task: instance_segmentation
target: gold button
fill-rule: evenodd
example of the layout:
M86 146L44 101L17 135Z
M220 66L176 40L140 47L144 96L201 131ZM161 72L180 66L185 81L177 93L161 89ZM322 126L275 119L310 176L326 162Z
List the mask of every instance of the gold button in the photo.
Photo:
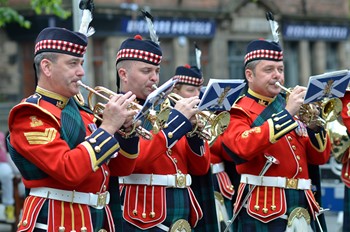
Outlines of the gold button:
M276 205L272 205L271 208L272 211L275 211L276 209Z
M292 141L292 137L290 136L289 136L286 138L290 141Z
M60 226L58 231L60 232L64 232L65 231L65 227L61 226Z
M167 151L169 155L172 155L172 150L171 149L167 149L169 150Z
M101 153L101 148L99 146L95 146L94 148L95 152L99 153L100 151Z
M300 156L298 155L296 156L297 160L300 160Z
M108 174L110 173L106 170L104 171L106 176L110 175Z
M302 167L299 167L299 172L302 172Z
M268 209L266 208L261 209L263 210L263 213L267 214L268 213Z
M258 205L255 205L254 208L257 212L260 208Z
M347 176L348 178L348 173L347 172L344 174L346 178Z
M137 210L135 210L137 209L133 210L133 215L136 216L137 214Z
M89 142L92 144L96 143L96 139L95 138L91 138L90 137Z
M177 163L177 159L175 158L173 159L174 163Z
M276 125L275 126L276 130L280 130L282 126L278 124Z
M173 138L173 133L171 132L168 133L168 138L171 138L169 139Z
M142 218L146 218L146 213L142 213Z
M79 230L82 232L87 232L87 228L85 227L83 227Z
M28 223L27 219L26 221L25 219L22 223L23 226L26 226Z
M107 187L106 185L103 185L103 191L106 191Z
M234 190L234 186L232 185L230 186L229 187L229 188L231 191Z
M163 128L168 128L168 124L166 124L168 123L164 124Z
M296 146L294 145L292 145L292 149L295 151L296 150Z
M150 215L151 218L154 218L155 216L155 212L151 212Z

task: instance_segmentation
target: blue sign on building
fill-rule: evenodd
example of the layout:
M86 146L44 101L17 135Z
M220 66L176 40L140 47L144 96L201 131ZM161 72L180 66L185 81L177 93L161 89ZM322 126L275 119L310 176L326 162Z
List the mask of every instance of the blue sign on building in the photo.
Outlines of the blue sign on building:
M214 37L215 33L215 22L211 20L196 20L180 18L181 19L165 18L154 19L154 26L156 31L159 36L172 36L170 37L178 36L201 37L206 37L210 38ZM133 34L145 34L149 33L146 21L143 19L133 19L124 17L122 20L122 27L121 29L122 33Z
M337 41L344 40L348 39L349 35L349 27L346 25L320 25L316 24L298 23L283 23L283 38L286 40L326 40Z

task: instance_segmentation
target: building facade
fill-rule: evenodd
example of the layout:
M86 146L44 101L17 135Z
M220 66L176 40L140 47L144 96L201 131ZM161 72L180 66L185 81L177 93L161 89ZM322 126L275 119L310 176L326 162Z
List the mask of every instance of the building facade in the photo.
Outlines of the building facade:
M115 61L116 53L122 41L127 38L139 34L146 38L150 36L140 10L147 9L154 16L154 25L158 35L163 52L163 60L161 66L161 83L172 77L177 66L187 64L195 65L195 42L202 52L201 67L207 84L209 78L224 79L243 79L243 60L246 46L250 40L261 38L271 39L271 29L264 15L268 11L273 13L280 27L280 41L284 49L286 72L286 86L306 85L310 76L336 70L347 69L350 53L349 30L349 2L345 0L219 0L193 0L189 1L175 0L134 0L95 0L94 18L92 24L96 32L89 40L88 52L85 58L86 75L83 82L91 86L101 85L116 91L116 78ZM27 0L11 0L13 8L23 9L23 13L32 23L32 27L28 30L15 25L10 25L0 30L0 74L0 131L7 131L7 116L11 107L19 101L33 92L35 84L33 66L34 41L36 36L45 26L57 26L75 29L79 23L80 12L73 7L71 1L63 1L63 6L67 9L72 9L73 16L67 20L62 20L52 16L38 16L24 9L30 7Z

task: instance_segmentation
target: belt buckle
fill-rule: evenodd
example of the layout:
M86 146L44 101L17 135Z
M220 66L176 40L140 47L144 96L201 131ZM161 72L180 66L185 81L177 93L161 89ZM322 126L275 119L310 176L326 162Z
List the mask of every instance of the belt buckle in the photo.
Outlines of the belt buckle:
M298 183L298 179L290 178L291 179L287 178L286 181L286 188L293 189L297 189Z
M186 175L181 173L179 173L175 175L176 181L175 179L175 183L176 187L181 188L187 187L186 186Z
M180 219L178 220L171 225L170 232L191 232L191 227L188 221L187 221L183 219Z
M98 194L97 199L97 207L102 207L102 208L106 206L107 198L107 193L109 192L106 192L102 193L98 193L97 196Z

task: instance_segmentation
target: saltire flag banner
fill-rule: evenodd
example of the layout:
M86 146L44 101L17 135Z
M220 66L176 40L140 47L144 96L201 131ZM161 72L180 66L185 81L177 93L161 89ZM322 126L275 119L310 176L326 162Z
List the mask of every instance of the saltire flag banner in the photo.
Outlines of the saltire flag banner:
M175 79L170 79L156 89L150 94L148 96L143 105L142 109L136 114L134 118L134 122L141 119L144 116L148 115L149 111L152 110L158 106L165 100L167 96L172 90L174 86L177 82L179 80Z
M311 76L308 83L307 90L304 101L304 104L320 101L325 98L340 98L344 96L346 90L349 83L350 74L349 70L341 70L337 71L329 72L319 75Z
M243 79L210 79L204 93L198 106L198 109L201 111L207 110L212 111L226 111L230 110L234 102L236 101L246 84Z

